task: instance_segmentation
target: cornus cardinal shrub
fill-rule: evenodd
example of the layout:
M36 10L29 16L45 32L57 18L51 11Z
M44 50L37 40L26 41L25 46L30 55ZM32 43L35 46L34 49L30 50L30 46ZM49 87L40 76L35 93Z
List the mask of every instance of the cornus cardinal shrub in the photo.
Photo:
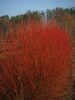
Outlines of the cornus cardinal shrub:
M42 24L42 22L36 24L34 21L30 21L32 22L27 25L25 25L25 23L18 24L16 27L16 34L15 36L8 33L8 34L7 38L3 41L0 43L2 44L0 56L0 100L53 100L56 98L58 99L56 100L60 100L60 97L64 97L65 93L70 90L71 76L71 51L69 38L67 33L66 33L58 27L46 25Z

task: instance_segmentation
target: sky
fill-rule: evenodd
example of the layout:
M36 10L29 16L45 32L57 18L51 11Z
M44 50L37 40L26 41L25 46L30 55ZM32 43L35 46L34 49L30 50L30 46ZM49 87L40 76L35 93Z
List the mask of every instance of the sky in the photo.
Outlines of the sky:
M67 8L74 7L75 7L75 0L0 0L0 16L5 15L13 16L21 14L23 14L27 11L29 10L34 11L38 10L39 11L46 11L48 9L53 9L57 7Z

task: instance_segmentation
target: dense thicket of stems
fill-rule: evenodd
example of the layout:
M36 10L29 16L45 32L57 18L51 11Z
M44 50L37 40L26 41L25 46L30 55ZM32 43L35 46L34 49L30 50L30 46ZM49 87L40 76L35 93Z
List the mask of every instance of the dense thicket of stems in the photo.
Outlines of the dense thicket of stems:
M9 30L7 36L4 40L0 38L0 62L0 100L52 100L54 98L58 98L63 97L67 94L65 93L69 93L71 82L71 49L69 37L67 33L66 33L58 27L54 26L54 24L52 25L46 23L46 25L43 24L45 23L39 22L38 21L37 25L35 21L31 21L27 24L26 24L23 22L20 23L16 25L15 32L14 31L12 27L10 25Z

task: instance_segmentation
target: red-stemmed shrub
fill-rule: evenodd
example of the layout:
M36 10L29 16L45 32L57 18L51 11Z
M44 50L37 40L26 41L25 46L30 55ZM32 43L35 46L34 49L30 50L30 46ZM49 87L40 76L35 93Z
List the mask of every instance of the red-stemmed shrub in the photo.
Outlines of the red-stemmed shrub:
M47 25L49 24L44 25L44 23L40 22L36 24L34 21L32 21L26 25L25 23L20 23L17 25L16 26L16 33L11 32L11 34L9 30L8 36L1 42L0 65L0 100L54 100L54 98L59 98L58 100L65 95L66 91L69 91L71 83L71 51L70 42L69 38L68 33L66 33L58 27ZM11 26L10 30L13 30Z

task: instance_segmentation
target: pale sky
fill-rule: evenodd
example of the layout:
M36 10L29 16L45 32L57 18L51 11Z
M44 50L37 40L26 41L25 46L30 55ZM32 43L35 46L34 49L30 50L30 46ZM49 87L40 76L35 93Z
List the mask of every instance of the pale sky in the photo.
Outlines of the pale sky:
M5 15L9 14L7 15L12 16L14 16L18 14L22 14L26 12L28 10L35 11L33 10L43 11L41 10L46 11L46 9L52 9L58 7L66 8L75 7L75 0L0 0L0 16Z

